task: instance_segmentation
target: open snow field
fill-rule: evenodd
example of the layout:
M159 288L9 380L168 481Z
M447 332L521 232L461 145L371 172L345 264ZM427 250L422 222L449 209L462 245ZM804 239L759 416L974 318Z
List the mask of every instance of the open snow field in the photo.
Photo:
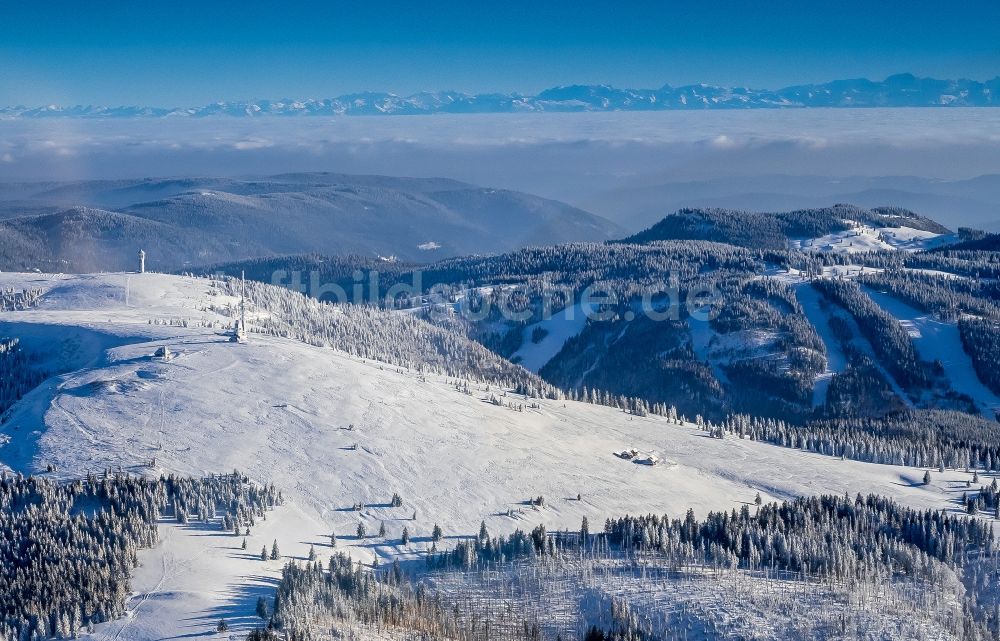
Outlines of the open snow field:
M844 254L883 250L919 251L929 249L944 243L952 237L931 232L904 227L894 228L890 227L878 228L852 223L852 229L815 238L791 240L788 247L794 250Z
M264 597L270 603L284 563L293 558L303 562L307 557L309 546L305 540L312 538L315 522L291 504L269 513L268 520L258 523L247 540L247 550L242 549L242 538L220 530L217 523L180 525L171 519L164 520L159 528L160 543L155 549L140 552L140 564L133 579L133 593L126 604L127 616L98 626L91 638L101 641L122 640L142 640L216 636L215 627L220 619L225 619L233 632L233 638L244 638L246 631L262 623L254 614L257 597ZM270 549L273 540L278 540L283 556L281 560L262 562L259 557L263 545ZM330 547L315 546L320 559L329 555Z
M228 319L208 309L234 303L214 295L209 280L157 275L48 276L35 274L0 274L0 287L41 287L47 291L36 310L0 313L0 335L21 335L27 348L44 351L49 368L66 370L27 395L0 426L0 467L41 474L51 463L64 478L118 466L139 473L205 474L239 469L258 482L274 482L288 501L254 529L244 553L239 538L194 526L164 526L159 547L142 553L128 620L100 626L99 637L121 639L175 638L207 634L221 615L234 624L233 634L250 627L253 603L280 570L280 562L260 562L260 548L277 538L283 554L304 557L312 544L322 558L328 555L331 530L356 558L416 553L426 548L435 522L447 537L474 535L483 519L493 533L544 524L550 529L577 528L585 514L595 526L611 516L653 512L681 516L690 506L698 515L751 503L758 490L767 501L805 494L876 492L916 507L955 509L969 475L959 472L935 473L931 486L920 485L924 470L847 461L735 438L711 439L692 424L676 425L661 417L634 417L610 408L547 399L531 410L529 400L508 394L501 400L525 405L524 411L494 405L486 399L503 391L473 384L471 394L461 393L448 378L423 375L289 340L252 335L248 344L230 344L219 329ZM629 447L659 456L665 463L651 468L616 458L612 453ZM372 537L385 522L387 538L355 538L359 521ZM168 362L150 356L164 344L177 354ZM404 526L414 538L407 551L398 544ZM403 496L403 508L388 505L394 491ZM529 497L545 496L545 507L529 506Z

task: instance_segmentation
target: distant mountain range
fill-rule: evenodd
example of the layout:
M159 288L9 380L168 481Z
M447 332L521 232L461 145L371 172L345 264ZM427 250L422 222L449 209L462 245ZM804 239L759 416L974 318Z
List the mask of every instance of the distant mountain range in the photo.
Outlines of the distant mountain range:
M950 80L917 77L911 74L897 74L880 81L849 79L770 90L700 84L677 87L666 85L657 89L621 89L605 85L576 85L551 88L532 96L516 93L468 94L454 91L424 92L406 96L381 92L365 92L324 99L219 102L199 107L87 106L0 107L0 118L78 117L83 118L142 118L227 116L244 117L268 116L405 115L452 113L582 112L825 107L847 108L872 107L897 107L1000 106L1000 77L982 82L968 79Z

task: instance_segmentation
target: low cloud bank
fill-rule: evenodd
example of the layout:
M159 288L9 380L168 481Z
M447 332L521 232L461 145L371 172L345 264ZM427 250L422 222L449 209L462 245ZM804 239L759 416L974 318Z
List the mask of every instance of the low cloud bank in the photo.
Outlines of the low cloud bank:
M815 109L788 111L758 111L546 114L505 114L238 120L229 118L84 120L64 119L0 121L0 181L52 181L192 175L263 175L295 171L326 171L421 176L444 176L477 184L523 190L585 206L595 203L603 215L617 218L602 202L608 192L636 190L664 184L769 175L819 176L833 179L855 176L913 176L926 180L959 180L1000 171L1000 109L894 109L841 110Z

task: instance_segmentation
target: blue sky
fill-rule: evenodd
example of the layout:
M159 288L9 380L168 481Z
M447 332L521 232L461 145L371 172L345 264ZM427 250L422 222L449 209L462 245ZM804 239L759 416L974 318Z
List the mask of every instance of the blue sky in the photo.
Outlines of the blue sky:
M0 20L0 104L150 104L172 106L236 99L325 97L365 90L409 92L440 89L532 92L557 84L602 83L643 88L699 82L773 88L784 85L861 76L880 78L893 73L984 79L1000 75L1000 2L975 0L970 2L882 1L603 2L546 0L479 3L442 0L433 3L303 2L267 3L217 1L127 2L52 2L5 3Z

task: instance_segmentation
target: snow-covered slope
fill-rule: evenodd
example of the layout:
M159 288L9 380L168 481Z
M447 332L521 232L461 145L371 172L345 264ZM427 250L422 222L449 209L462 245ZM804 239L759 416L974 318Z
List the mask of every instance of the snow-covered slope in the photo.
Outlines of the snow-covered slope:
M913 229L909 227L873 227L846 221L851 224L852 229L809 239L794 239L789 242L789 249L804 251L848 254L862 252L892 250L919 251L933 248L954 240L954 235L945 235L923 230Z
M940 319L934 315L920 311L885 293L868 289L867 293L874 301L900 321L909 333L920 356L925 360L939 363L953 388L958 392L969 396L985 416L996 416L1000 409L1000 399L983 384L977 376L971 359L963 347L957 322Z
M920 485L923 470L846 461L734 438L714 440L695 426L575 402L530 400L474 383L467 394L447 378L423 374L286 339L253 335L247 344L230 344L218 328L228 319L208 309L216 302L208 280L156 275L57 276L0 274L0 286L41 287L47 291L37 309L0 314L0 334L24 335L26 347L47 352L47 362L67 371L37 388L12 409L0 428L0 465L19 471L41 473L51 464L64 477L118 466L135 472L199 474L240 469L256 480L276 484L290 501L252 533L245 553L238 538L170 525L159 548L143 554L129 621L106 625L99 634L115 638L145 639L204 633L220 615L247 627L253 602L281 565L257 560L259 549L276 538L285 554L303 557L311 544L325 557L331 530L357 558L425 550L435 523L450 537L473 534L483 519L494 533L545 523L549 528L577 528L584 515L594 524L623 513L682 513L734 508L753 501L756 494L779 499L801 494L878 492L914 506L953 509L969 475L957 471L937 475L930 486ZM649 467L618 459L612 453L631 447L658 456L665 464ZM90 337L72 358L63 358L61 345L83 331ZM374 534L384 521L388 539L354 537L359 522ZM177 354L169 361L151 356L163 344ZM398 544L403 526L414 536L408 551ZM394 491L403 496L403 508L388 505ZM544 496L545 507L529 506L528 498ZM495 394L506 406L490 403Z
M819 407L825 402L828 388L833 376L844 371L847 366L848 360L840 343L833 334L829 323L830 319L830 311L820 305L820 293L807 282L802 282L795 285L795 294L805 313L824 345L826 356L826 366L823 372L817 376L813 392L813 407Z
M524 328L521 347L512 356L512 360L532 371L537 372L557 354L569 339L579 334L587 323L587 315L579 304L566 308L541 321Z

